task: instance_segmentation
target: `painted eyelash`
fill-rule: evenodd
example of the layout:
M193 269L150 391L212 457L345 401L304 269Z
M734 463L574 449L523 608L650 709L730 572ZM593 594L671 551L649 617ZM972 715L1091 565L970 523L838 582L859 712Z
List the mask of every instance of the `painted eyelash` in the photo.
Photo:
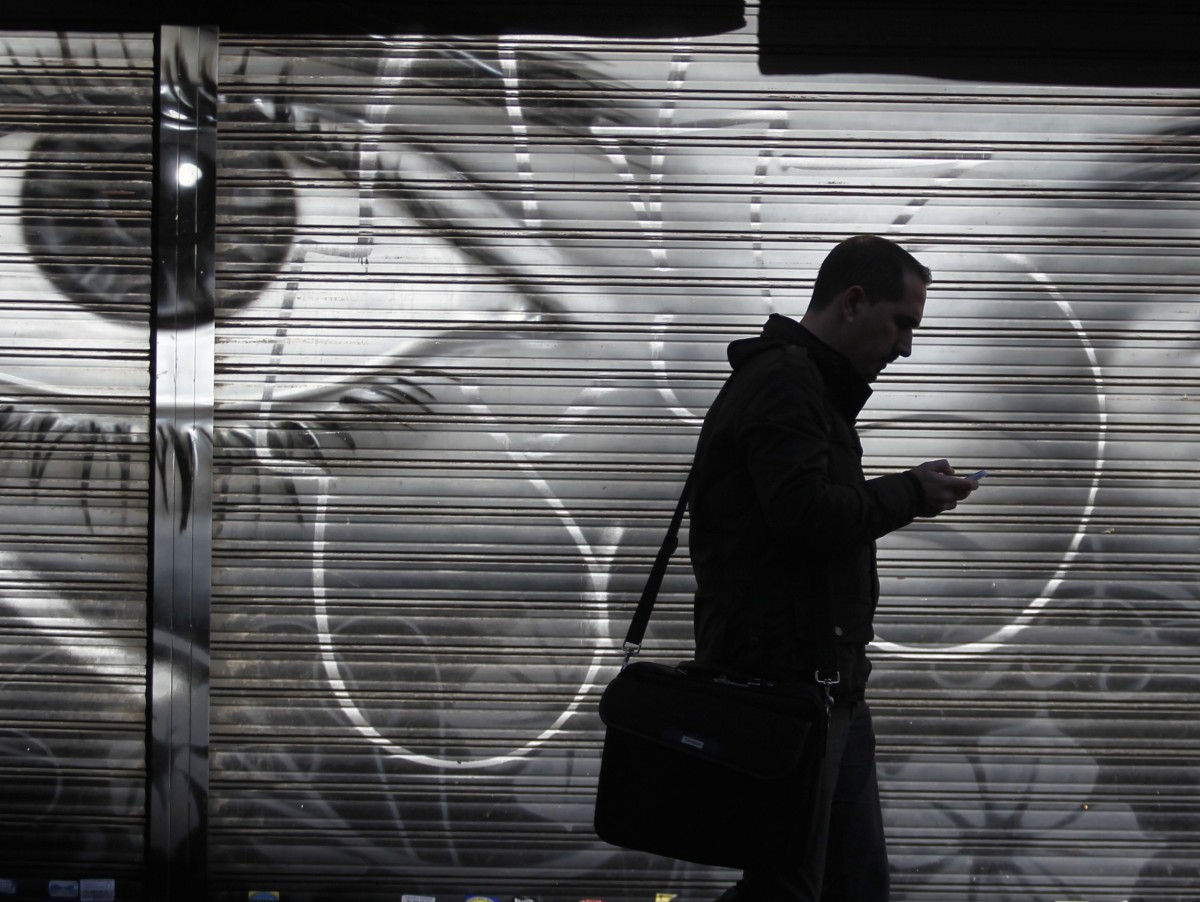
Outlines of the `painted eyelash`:
M14 403L4 403L0 408L0 468L7 468L9 460L19 462L27 457L29 484L36 490L43 483L50 465L65 456L63 452L72 437L78 437L87 442L78 460L78 500L87 526L94 529L88 490L98 467L117 466L121 491L127 491L132 485L132 462L137 443L130 423L106 423L93 417L50 411L18 411ZM32 433L35 437L32 443L24 437ZM9 453L9 445L18 453ZM27 453L32 445L32 454Z

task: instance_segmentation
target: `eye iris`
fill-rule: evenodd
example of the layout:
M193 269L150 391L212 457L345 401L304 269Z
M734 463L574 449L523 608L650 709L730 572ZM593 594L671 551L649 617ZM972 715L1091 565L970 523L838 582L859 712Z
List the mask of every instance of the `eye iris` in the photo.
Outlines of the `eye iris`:
M151 142L113 136L105 141L48 136L39 138L28 155L22 187L22 226L25 245L37 266L50 283L72 301L105 318L126 322L143 321L148 314L150 275Z
M227 309L249 305L274 280L290 258L296 233L298 212L294 185L288 168L279 155L271 151L255 150L221 152L218 169L217 224L217 305Z
M133 323L147 321L150 301L152 213L152 148L150 139L109 136L104 140L44 135L36 141L29 154L22 185L22 230L27 251L45 278L67 299L108 320ZM248 305L272 281L289 257L296 219L296 199L284 165L275 153L257 151L235 156L230 181L237 185L221 192L218 204L219 303L227 308ZM181 306L160 316L160 323L192 318L193 311Z

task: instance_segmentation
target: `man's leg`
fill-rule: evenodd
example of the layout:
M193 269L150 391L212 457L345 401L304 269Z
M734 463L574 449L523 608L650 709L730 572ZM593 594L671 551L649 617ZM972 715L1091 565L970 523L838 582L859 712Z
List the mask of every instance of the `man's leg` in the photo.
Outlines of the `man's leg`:
M856 705L851 713L846 745L841 761L837 786L832 803L822 902L887 902L889 895L889 869L877 780L874 732L868 705L864 702Z
M719 898L718 902L819 902L827 851L827 830L818 830L813 844L793 867L780 871L747 870L739 882ZM830 824L839 778L840 764L847 745L851 721L851 708L844 706L835 706L830 724L819 792L819 809L816 815L818 824Z

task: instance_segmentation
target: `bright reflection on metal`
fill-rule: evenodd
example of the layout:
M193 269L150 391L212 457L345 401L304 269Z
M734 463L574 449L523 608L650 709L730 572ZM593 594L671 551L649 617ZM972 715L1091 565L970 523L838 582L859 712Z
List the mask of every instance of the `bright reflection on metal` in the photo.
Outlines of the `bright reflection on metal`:
M180 187L187 188L191 188L195 186L202 176L202 172L200 168L191 162L186 162L179 165L177 172L177 182Z

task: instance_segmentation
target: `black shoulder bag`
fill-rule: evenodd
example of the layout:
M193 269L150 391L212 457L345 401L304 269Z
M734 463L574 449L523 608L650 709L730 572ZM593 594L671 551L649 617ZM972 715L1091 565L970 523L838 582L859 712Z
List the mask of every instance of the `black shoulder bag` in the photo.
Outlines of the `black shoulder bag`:
M814 837L816 798L836 671L820 671L810 686L784 686L687 662L675 665L629 660L638 654L669 559L678 545L678 533L690 494L692 478L689 474L666 536L659 551L624 642L625 663L602 695L599 712L606 729L595 807L595 830L603 840L621 846L703 864L735 868L777 868L795 862Z

